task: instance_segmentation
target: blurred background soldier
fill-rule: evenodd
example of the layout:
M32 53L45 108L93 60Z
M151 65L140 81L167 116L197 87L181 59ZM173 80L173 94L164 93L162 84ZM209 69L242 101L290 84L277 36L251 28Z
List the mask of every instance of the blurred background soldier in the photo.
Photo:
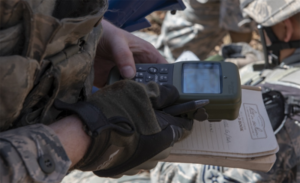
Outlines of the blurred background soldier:
M232 42L250 42L252 36L252 32L255 28L253 23L248 19L243 18L240 8L239 0L184 0L185 4L187 8L183 11L179 11L174 15L167 13L162 26L161 33L154 47L161 49L168 60L174 60L185 50L189 50L196 54L202 61L207 58L209 53L214 49L216 45L220 44L225 35L229 33Z

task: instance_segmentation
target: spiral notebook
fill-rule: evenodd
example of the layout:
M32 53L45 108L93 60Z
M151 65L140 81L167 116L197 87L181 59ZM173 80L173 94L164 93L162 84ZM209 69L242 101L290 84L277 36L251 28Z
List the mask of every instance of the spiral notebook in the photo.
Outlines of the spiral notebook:
M205 122L194 121L193 129L190 135L185 139L175 144L171 151L170 156L163 161L172 162L193 163L206 164L229 167L249 169L253 170L268 171L272 166L276 160L275 154L279 149L276 139L263 102L260 88L243 86L242 93L242 103L240 109L238 119L230 121L228 120L223 120L220 122L215 122L203 121Z

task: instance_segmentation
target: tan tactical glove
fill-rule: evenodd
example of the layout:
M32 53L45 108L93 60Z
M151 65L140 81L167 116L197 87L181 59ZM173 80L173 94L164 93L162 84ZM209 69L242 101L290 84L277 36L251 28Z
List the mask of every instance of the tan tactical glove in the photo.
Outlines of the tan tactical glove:
M75 168L85 171L92 171L99 176L108 177L119 176L155 157L157 157L176 142L184 138L192 130L193 121L185 118L171 116L161 110L173 104L178 99L179 95L177 90L174 86L168 85L160 86L153 82L145 85L129 80L123 80L102 89L91 95L87 102L80 102L72 105L57 101L55 103L56 108L63 110L71 111L77 114L87 126L88 133L92 138L92 143L85 157L77 164ZM207 117L204 109L198 109L198 114L203 113ZM197 111L196 107L188 111ZM160 158L167 158L165 156Z

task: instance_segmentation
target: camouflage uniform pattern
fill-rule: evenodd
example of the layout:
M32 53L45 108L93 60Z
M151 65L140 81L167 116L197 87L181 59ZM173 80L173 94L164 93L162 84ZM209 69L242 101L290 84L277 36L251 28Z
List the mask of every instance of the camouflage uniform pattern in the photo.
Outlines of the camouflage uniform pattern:
M118 179L111 178L99 177L95 175L91 172L84 172L76 170L74 170L63 179L61 183L150 183L151 181L149 172L143 172L133 176L124 176Z
M201 60L205 59L215 46L219 44L228 31L243 32L245 33L250 32L254 29L253 23L248 23L239 26L239 23L244 20L239 4L239 0L201 0L185 0L186 9L182 12L178 11L175 15L167 14L163 23L161 33L161 34L154 46L162 51L164 55L166 55L168 60L174 60L173 56L176 58L185 50L189 50L196 54Z
M264 26L268 27L276 24L300 12L300 0L276 0L276 3L272 0L240 0L241 2L241 8L242 8L244 13L245 13L255 20L256 22L261 24Z
M87 1L69 0L62 6L56 6L57 0L0 0L0 76L1 80L0 87L0 182L60 182L67 172L71 163L66 154L58 138L51 129L44 125L53 123L61 112L52 107L53 101L57 98L65 102L72 103L85 99L91 93L93 78L93 62L97 45L101 35L102 29L100 22L107 8L105 0L103 0L100 8L100 0ZM58 19L59 16L63 16L68 13L70 18ZM84 3L93 3L86 10ZM51 15L56 9L57 18ZM76 7L80 7L83 11L77 12ZM63 9L62 13L57 11L58 7ZM46 170L44 166L55 168ZM68 6L69 2L77 5Z
M0 182L59 182L66 174L71 164L71 162L65 152L59 140L55 134L50 128L45 126L46 125L38 124L36 125L32 125L15 129L0 133L0 152L1 156L0 161ZM50 162L55 168L52 173L48 174L43 171L40 166L38 162L38 158L43 158L46 156L52 156Z

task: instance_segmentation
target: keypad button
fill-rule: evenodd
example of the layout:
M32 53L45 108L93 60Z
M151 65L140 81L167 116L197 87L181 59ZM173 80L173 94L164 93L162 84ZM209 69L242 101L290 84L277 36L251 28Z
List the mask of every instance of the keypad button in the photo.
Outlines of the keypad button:
M148 70L149 73L156 74L158 70L156 70L158 69L154 67L150 67Z
M147 76L146 77L146 81L148 82L154 80L154 76L149 75Z
M167 74L168 72L168 68L160 68L160 73L163 74Z
M137 69L137 71L141 72L145 72L146 71L145 67L142 66L138 66Z
M168 80L168 79L167 75L160 75L159 77L159 81L162 82L167 82Z
M137 82L143 83L143 79L137 78L134 80Z
M143 78L144 77L144 73L142 72L137 72L135 77L138 78Z

